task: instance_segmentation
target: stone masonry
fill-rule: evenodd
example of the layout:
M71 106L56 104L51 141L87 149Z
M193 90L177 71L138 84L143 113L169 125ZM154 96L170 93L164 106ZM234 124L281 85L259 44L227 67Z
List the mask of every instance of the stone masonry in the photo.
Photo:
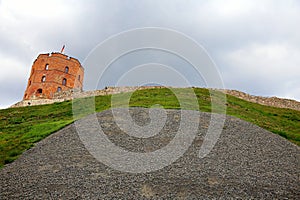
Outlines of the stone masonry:
M240 91L234 90L229 90L225 89L227 90L219 90L225 93L239 98L250 102L257 103L263 105L275 107L284 108L288 108L300 111L300 102L293 100L289 99L285 99L276 97L265 97L250 95L246 93Z
M107 87L104 89L100 90L88 91L84 91L73 89L54 93L52 99L40 99L24 100L15 104L11 107L18 107L34 105L51 104L51 103L60 102L73 99L74 98L81 98L93 96L98 96L105 95L116 94L124 92L131 92L137 90L149 89L156 88L164 88L161 86L142 86L140 87L137 86L133 87ZM288 108L300 111L300 102L294 101L296 100L285 99L274 97L267 97L255 96L251 95L235 90L218 90L225 93L245 100L256 103L264 105L282 108Z
M92 96L96 96L109 95L116 94L124 92L131 92L137 90L149 89L154 88L164 88L161 86L143 86L139 87L137 86L134 86L130 87L107 87L104 89L100 90L88 91L84 91L76 89L72 89L64 91L57 92L52 95L52 99L32 99L26 100L26 99L17 103L10 107L20 107L38 105L50 104L58 102L62 102L64 101L71 100L74 98L83 98Z

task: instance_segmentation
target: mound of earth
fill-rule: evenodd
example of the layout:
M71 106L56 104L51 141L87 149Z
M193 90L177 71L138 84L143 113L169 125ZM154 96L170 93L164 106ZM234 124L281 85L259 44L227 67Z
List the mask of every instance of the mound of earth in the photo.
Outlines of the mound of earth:
M31 149L22 154L19 159L0 170L0 199L7 199L139 199L183 199L240 198L244 199L255 198L282 199L287 198L300 199L300 186L299 182L300 168L300 151L299 147L278 136L252 124L233 117L227 116L223 130L216 144L210 153L205 158L199 158L198 155L209 125L211 114L198 112L199 118L199 125L196 137L184 155L173 163L159 170L145 173L131 173L118 171L96 160L85 147L76 131L76 127L73 123L38 143ZM148 138L138 138L130 136L123 131L115 124L111 109L97 114L98 120L104 132L113 143L127 150L142 153L155 151L167 145L175 136L180 124L180 110L166 110L167 116L165 125L158 135ZM130 113L136 124L141 126L150 124L149 109L141 108L131 108ZM90 124L86 122L86 132L92 131ZM161 112L157 112L155 117L158 119L163 118ZM114 109L119 112L123 112L123 109ZM194 114L197 111L188 111ZM89 115L85 120L89 121Z

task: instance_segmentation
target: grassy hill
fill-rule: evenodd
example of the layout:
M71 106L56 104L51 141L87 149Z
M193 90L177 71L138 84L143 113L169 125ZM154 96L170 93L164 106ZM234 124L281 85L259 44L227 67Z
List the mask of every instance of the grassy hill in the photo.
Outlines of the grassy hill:
M72 101L38 106L14 108L0 110L0 169L5 164L9 163L16 159L21 153L30 148L37 142L67 125L73 122ZM245 101L233 96L227 95L227 114L248 121L279 135L300 146L300 111L295 110L271 107ZM165 108L181 109L179 103L174 94L168 88L155 88L135 91L131 97L130 102L130 106L150 107L156 104L160 104ZM211 112L211 100L209 91L207 89L195 88L194 90L198 100L199 106L199 110L205 112ZM110 108L111 95L95 97L95 103L96 113ZM122 99L122 96L127 94L118 94L116 97ZM92 110L81 114L83 116L92 112ZM179 89L182 93L186 89Z

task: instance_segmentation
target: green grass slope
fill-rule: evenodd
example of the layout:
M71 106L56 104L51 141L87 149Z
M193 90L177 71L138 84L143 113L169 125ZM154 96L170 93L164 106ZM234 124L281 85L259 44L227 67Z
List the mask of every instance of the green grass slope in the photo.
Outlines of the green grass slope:
M72 100L64 102L46 105L4 109L0 111L0 168L16 159L21 153L30 148L37 142L60 129L73 122ZM283 137L300 146L300 111L265 106L245 101L227 94L227 114L233 116L237 117L255 124ZM147 89L135 91L130 98L130 106L151 107L156 104L160 104L165 108L181 109L179 103L172 91L166 88ZM211 98L208 89L195 88L194 90L198 101L200 111L211 112ZM95 105L96 113L111 108L111 95L95 97ZM82 112L80 118L95 111L93 110ZM125 93L116 95L116 99L121 99L128 94ZM186 89L176 89L180 92L184 94ZM76 101L84 101L84 99L79 99ZM118 106L124 106L121 102ZM190 98L186 95L186 99Z

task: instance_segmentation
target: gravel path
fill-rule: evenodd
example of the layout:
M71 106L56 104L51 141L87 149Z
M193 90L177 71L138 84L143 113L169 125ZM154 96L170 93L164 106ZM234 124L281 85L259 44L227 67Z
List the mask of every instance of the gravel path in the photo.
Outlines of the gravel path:
M229 199L233 198L244 199L300 199L300 148L278 136L256 126L233 117L227 117L223 131L216 145L207 157L199 159L198 153L209 124L210 114L206 113L199 113L200 124L196 138L186 153L174 163L160 170L148 173L135 174L117 171L96 160L86 149L76 132L74 124L68 126L36 144L35 147L25 152L19 159L0 170L0 199L213 199ZM145 139L131 137L120 130L113 121L111 109L97 114L98 120L109 139L119 146L135 152L147 152L156 150L168 144L175 134L179 126L179 110L167 110L167 123L160 133L153 137ZM149 124L149 109L139 108L131 108L131 114L138 125ZM89 129L89 124L87 124L87 132Z

